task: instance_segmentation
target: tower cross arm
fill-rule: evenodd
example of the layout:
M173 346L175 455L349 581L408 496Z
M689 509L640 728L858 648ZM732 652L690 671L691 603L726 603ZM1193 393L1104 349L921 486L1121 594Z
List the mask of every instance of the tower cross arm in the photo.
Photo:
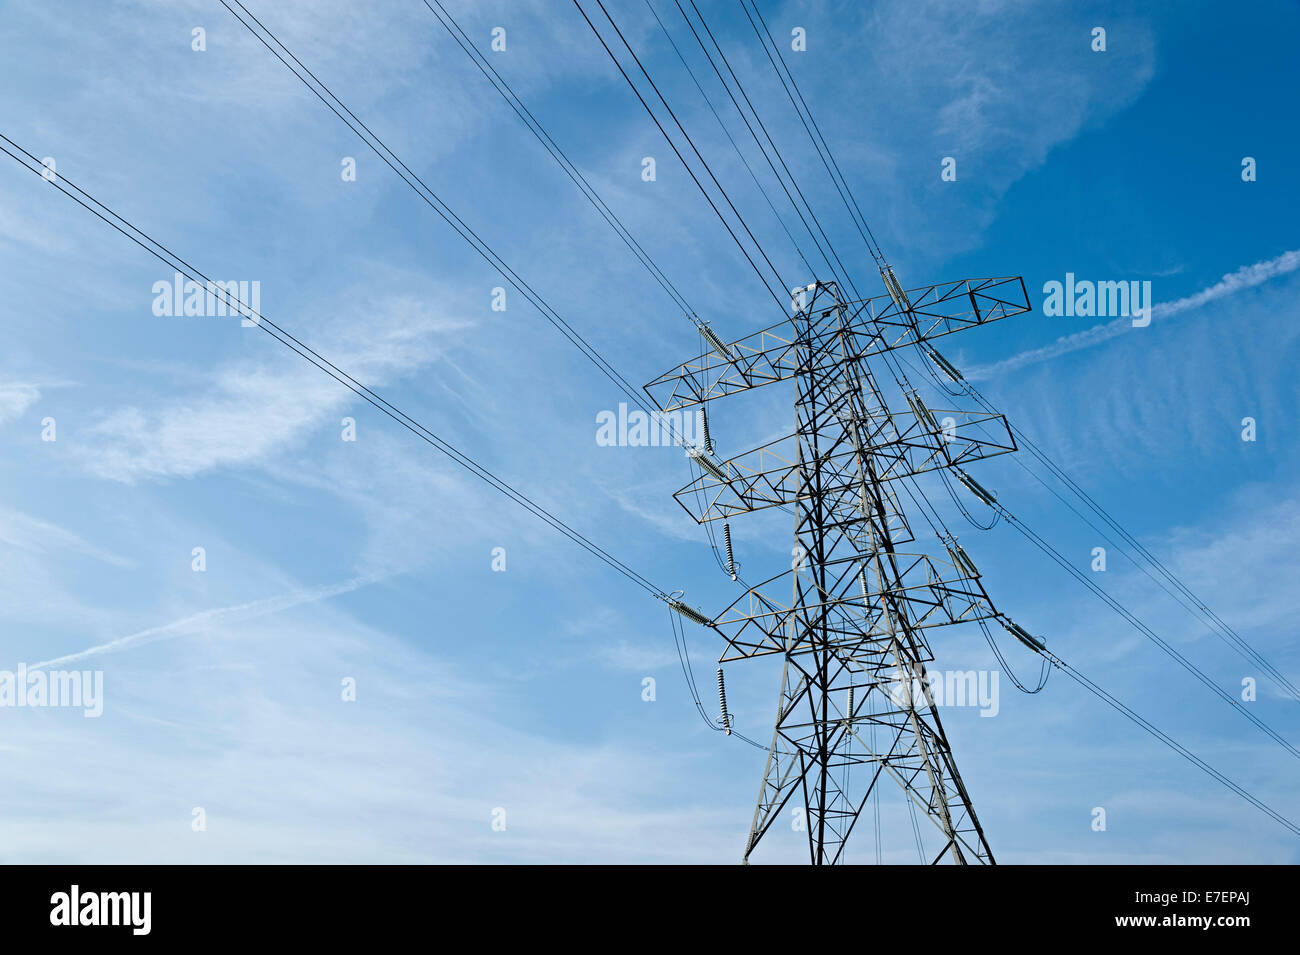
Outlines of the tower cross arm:
M792 318L690 359L647 384L644 389L663 412L678 410L729 395L797 377L801 369L801 347L805 358L810 345L821 362L829 350L837 360L854 361L1031 311L1022 277L1016 276L961 280L908 290L899 302L888 294L841 304L851 312L846 334L828 308L820 335L810 343L800 339L808 334Z
M883 414L870 423L874 439L864 447L881 465L876 478L885 483L1016 451L1016 444L1004 417L1000 414L928 409L930 420L924 425L909 413ZM792 504L813 494L801 475L809 463L799 461L797 432L720 462L721 477L705 472L674 494L675 499L699 523L729 519L739 514ZM860 480L853 467L861 450L844 439L827 446L815 463L825 474L819 494L854 489Z

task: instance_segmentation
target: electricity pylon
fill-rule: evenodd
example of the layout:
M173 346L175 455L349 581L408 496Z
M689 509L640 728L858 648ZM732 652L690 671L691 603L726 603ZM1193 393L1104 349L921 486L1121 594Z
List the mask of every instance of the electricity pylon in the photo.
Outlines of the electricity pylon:
M835 283L816 282L793 293L791 319L729 344L701 325L710 350L645 386L663 412L683 409L780 381L796 381L795 433L727 460L717 462L706 447L688 451L701 475L674 496L700 524L777 506L794 509L796 558L792 569L750 589L713 619L677 601L675 608L719 633L727 643L718 664L776 654L784 656L780 703L756 809L743 855L745 862L788 804L802 805L812 863L838 864L855 824L877 787L890 778L941 833L941 845L931 862L993 863L994 859L944 733L924 667L934 659L926 632L935 627L996 618L1024 643L1034 639L993 608L974 563L951 535L943 535L944 557L899 552L898 546L916 541L899 498L899 482L946 467L977 496L991 498L962 465L1017 449L1002 415L931 410L913 390L903 392L907 410L891 411L870 365L892 351L916 346L951 377L958 374L927 342L944 335L1030 310L1020 277L963 281L904 292L887 266L881 272L890 294L856 302L844 302ZM723 727L731 731L724 703Z

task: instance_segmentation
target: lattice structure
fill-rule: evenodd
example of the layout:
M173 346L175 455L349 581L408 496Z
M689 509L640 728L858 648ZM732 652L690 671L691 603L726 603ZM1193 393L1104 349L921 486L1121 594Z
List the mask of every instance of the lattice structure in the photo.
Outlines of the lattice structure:
M744 855L745 862L787 805L803 806L812 863L836 864L869 797L890 778L942 834L933 862L992 863L994 859L949 748L924 668L934 658L926 637L931 628L998 617L970 557L950 538L942 557L898 551L914 539L894 485L902 479L940 468L959 470L963 464L1015 450L1015 443L1001 415L929 409L916 393L905 394L907 410L891 411L867 361L873 356L1030 310L1020 278L971 280L903 292L890 270L884 275L890 295L856 302L843 301L834 283L815 283L799 291L791 320L731 344L710 338L716 347L646 386L664 410L680 409L783 380L796 382L795 433L720 463L699 448L691 452L702 474L675 497L701 523L781 505L794 511L797 562L793 569L752 588L708 623L726 642L721 663L780 653L784 666L776 726Z

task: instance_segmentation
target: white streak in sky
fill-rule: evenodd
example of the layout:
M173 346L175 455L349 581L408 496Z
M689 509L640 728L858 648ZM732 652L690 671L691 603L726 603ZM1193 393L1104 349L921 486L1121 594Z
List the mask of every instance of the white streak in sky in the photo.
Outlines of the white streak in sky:
M1246 288L1256 286L1277 276L1300 269L1300 249L1285 252L1275 258L1243 267L1226 275L1218 282L1192 295L1169 302L1156 304L1151 311L1152 320L1164 318L1198 307ZM1131 329L1131 318L1124 317L1059 339L1049 345L1026 351L999 362L969 369L965 375L972 380L985 380L1022 367L1050 359L1109 340Z

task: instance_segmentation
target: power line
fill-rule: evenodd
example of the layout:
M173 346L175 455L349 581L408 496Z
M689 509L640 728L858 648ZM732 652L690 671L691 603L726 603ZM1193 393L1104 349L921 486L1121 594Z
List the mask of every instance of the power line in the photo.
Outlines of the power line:
M489 81L525 125L543 145L569 177L651 274L682 309L699 326L698 316L686 299L613 211L608 206L586 178L484 55L479 52L463 29L439 0L422 0L479 70ZM650 1L646 0L647 5L700 91L710 109L729 139L729 133L667 31ZM707 529L711 550L720 568L724 569L711 527ZM750 173L776 216L776 211L751 168ZM748 164L737 146L737 153L748 169ZM778 221L785 227L778 214Z
M255 320L257 327L331 377L389 417L554 528L658 599L668 600L668 594L528 498L354 378L236 296L222 288L214 292L235 313ZM209 288L214 283L204 274L61 173L49 182L58 190L170 268ZM1100 688L1052 654L1052 662L1165 742L1213 777L1293 831L1300 832L1296 826L1142 718L1133 713ZM0 138L19 154L1 145L0 150L30 172L44 180L46 169L35 156L0 131ZM764 746L733 730L733 734L752 746L766 750Z
M1180 755L1296 835L1300 835L1300 826L1271 808L1255 796L1148 721L1084 675L1052 654L1046 653L1053 665L1061 669L1079 684Z
M1189 587L1152 554L1148 549L1107 512L1057 464L1019 429L1012 429L1015 436L1069 489L1074 493L1158 572L1186 598L1186 602L1172 594L1185 608L1194 613L1199 612L1221 638L1233 645L1249 661L1259 666L1295 699L1300 700L1300 690L1257 650L1228 625L1191 591ZM1127 558L1151 577L1149 571L1121 549ZM1157 579L1157 583L1168 593L1168 589Z
M269 320L265 318L258 313L249 308L233 296L223 292L223 300L227 303L239 309L241 313L248 315L249 317L256 316L258 320L257 325L282 344L289 348L301 357L303 357L317 367L329 374L360 397L361 397L373 406L379 409L405 427L430 444L447 454L463 466L499 491L509 496L518 503L531 511L536 516L550 524L553 527L570 537L570 539L587 549L594 555L599 557L612 567L622 573L634 582L641 586L654 596L660 599L665 600L669 599L669 595L662 590L653 586L647 579L637 574L625 565L618 561L606 552L597 547L584 537L561 522L547 511L541 508L533 502L518 492L503 481L483 468L471 459L464 455L453 447L443 441L422 425L417 422L383 399L368 388L348 375L335 365L327 360L295 338L282 328ZM69 186L91 203L89 205L78 196L70 192L57 182L52 183L62 192L67 195L79 204L93 213L108 224L112 226L128 238L157 258L177 271L182 273L194 281L202 280L205 285L210 289L213 283L204 275L191 267L182 259L181 259L165 247L155 241L133 225L127 220L119 216L115 213L89 195L69 181L65 179ZM1219 774L1206 764L1188 751L1183 750L1181 747L1177 747L1177 744L1171 744L1179 749L1179 751L1191 757L1197 765L1227 785L1240 795L1247 799L1260 808L1271 815L1276 819L1281 822L1293 831L1299 833L1300 831L1292 824L1289 821L1273 812L1261 803L1257 801L1254 797L1244 790L1239 787L1237 787L1229 780ZM43 167L41 165L32 154L22 149L2 134L0 134L0 138L2 138L8 143L13 146L29 158L32 164L25 162L13 153L6 149L0 148L2 150L8 155L25 168L37 175L42 175L44 171ZM1081 678L1081 674L1079 674L1075 671L1070 670L1066 664L1058 658L1053 657L1055 664L1067 670L1074 678L1079 679ZM320 98L338 115L343 118L333 106L326 100L304 79L303 82L307 84L312 91ZM323 90L324 88L327 94L336 102L355 119L355 116L349 111L335 98L333 96L323 84L320 84ZM615 29L619 34L621 40L622 38L624 44L632 54L633 58L636 59L636 55L627 44L626 38L625 40L615 24ZM254 30L255 35L274 53L280 58L278 53L258 35ZM476 250L479 250L481 254L491 262L493 261L486 253L479 249L478 245L475 245ZM694 691L694 680L693 675L688 677L688 683ZM654 86L653 80L650 80L649 74L645 71L644 67L641 67L642 72L651 83L652 86ZM1095 692L1099 691L1102 693L1106 692L1101 690L1089 681L1090 687ZM362 124L368 134L369 133L378 142L383 145L381 141ZM761 246L758 246L757 240L753 236L751 232L749 237L754 240L756 247L757 245L761 254ZM678 126L689 141L689 134L686 134L685 130L678 122ZM1160 732L1153 729L1149 724L1145 724L1145 728L1149 731ZM1117 703L1113 697L1109 697L1109 693L1105 696L1109 698L1107 702L1114 701L1112 704ZM297 63L301 66L301 64L291 53L287 54ZM376 148L363 136L363 140L374 149ZM696 150L696 154L702 162L704 161L698 150ZM288 53L287 48L284 48L277 39L275 42ZM613 22L606 10L605 15L613 25ZM664 102L665 107L667 107L667 103L663 99L662 95L660 95L660 100ZM381 157L388 163L388 159L380 152ZM389 163L390 167L397 171L396 167L390 162ZM478 239L478 235L470 233L474 239ZM281 62L285 62L286 67L289 64L281 58ZM243 9L242 4L238 4L238 0L234 1ZM292 67L289 68L297 75L297 71L292 70ZM461 222L457 216L456 218L456 222ZM601 10L604 11L604 7L601 3ZM640 61L637 60L638 66L641 66ZM406 169L405 165L401 164L403 169ZM408 179L408 185L413 186ZM733 211L736 211L734 206L732 206ZM98 210L103 209L103 214ZM451 219L446 220L451 224ZM621 380L626 384L626 379ZM658 92L657 86L655 90L657 94ZM672 117L676 122L676 116ZM762 255L766 260L766 254ZM779 282L780 279L779 274L777 277ZM698 692L695 695L698 700ZM717 183L716 177L713 182ZM237 13L235 18L239 19ZM311 75L309 69L307 74ZM736 212L738 218L740 213ZM118 221L123 224L119 226ZM319 85L320 81L315 80ZM671 108L668 109L671 115ZM720 183L718 183L719 188L721 189ZM306 66L302 68L306 71ZM692 148L694 148L694 144L692 142ZM424 200L428 203L428 198ZM141 238L136 238L138 234ZM609 376L609 371L605 373ZM314 74L311 78L315 79ZM387 150L386 145L383 149ZM770 260L767 264L771 265ZM715 212L718 211L715 206ZM734 234L733 232L733 238L736 238ZM709 174L712 175L711 169ZM226 9L230 9L228 5ZM617 63L617 59L615 59L616 65ZM303 79L300 75L299 79ZM802 100L802 96L800 93L800 97ZM360 120L356 121L360 124ZM347 124L351 127L351 123ZM674 145L674 149L676 152L676 148ZM705 163L706 169L707 167L707 163ZM410 172L408 168L406 172ZM444 220L448 217L444 216ZM466 241L470 241L468 237ZM578 7L581 11L581 6ZM246 8L244 13L247 13ZM240 23L243 23L242 18ZM637 98L640 98L639 93ZM820 130L817 131L820 135ZM375 150L378 154L378 149ZM397 161L400 165L400 160ZM405 176L402 177L405 181ZM730 203L729 198L727 203ZM451 214L454 218L454 213ZM747 226L745 231L748 231ZM491 251L489 246L488 251ZM275 39L272 35L273 41ZM642 100L643 104L644 106L644 100ZM230 11L234 14L233 10ZM251 14L248 15L252 18ZM662 126L660 128L662 132ZM697 179L697 185L699 184ZM503 270L503 274L506 274ZM684 643L682 645L684 649ZM745 740L749 742L753 741ZM267 33L270 35L268 30ZM465 228L468 229L467 225ZM1164 739L1163 735L1161 738ZM223 0L223 5L225 5ZM427 186L425 188L427 191Z
M577 531L350 375L307 345L223 288L217 287L209 277L74 183L60 172L49 181L54 187L169 267L203 286L225 306L254 321L258 328L342 384L355 394L555 529L659 600L668 600L667 592ZM45 168L34 155L0 132L0 138L22 156L1 145L0 150L33 174L44 178Z
M637 405L641 402L633 386L619 373L525 282L467 225L367 126L263 24L238 0L233 0L252 22L245 21L223 0L223 6L396 173L460 235L510 280L566 337L589 357ZM699 321L690 305L618 218L517 95L481 55L476 56L468 37L442 5L437 3L444 17L426 1L426 5L470 57L525 124L661 285L699 327ZM659 418L678 444L684 447L687 443L670 419ZM753 747L766 748L734 730L732 734ZM688 684L694 694L694 677L687 673ZM660 592L656 596L672 604L672 598Z
M494 489L508 497L657 599L672 604L671 595L465 454L258 311L225 289L219 287L212 293L233 313L253 320L255 325L275 340L319 369L425 442L443 453ZM77 185L65 175L59 174L50 184L170 268L211 290L215 285L209 277ZM45 168L35 156L0 132L0 139L26 157L28 162L1 145L0 150L29 171L44 178ZM703 713L683 633L678 647L689 692L702 717ZM752 747L767 751L766 747L733 728L731 735ZM674 639L677 644L676 612L669 610L674 622Z
M830 176L834 185L869 251L878 265L883 265L883 254L859 206L822 133L796 82L758 8L757 3L751 0L755 14L764 29L761 34L744 0L740 0L740 4L756 35L792 103ZM764 40L764 33L778 55L773 59ZM784 67L785 75L789 77L790 86L786 86L781 67ZM818 145L819 139L826 152L826 156L822 157L822 150ZM791 86L798 97L798 105L791 93ZM808 123L803 120L806 112ZM808 122L812 123L812 129L809 129ZM852 209L848 204L852 198Z
M695 314L685 297L635 238L577 167L505 80L473 44L468 36L440 0L423 0L425 5L497 91L525 125L541 143L588 200L614 230L656 281L688 317Z
M839 280L830 259L835 260L849 288L853 290L855 297L860 297L849 271L834 249L833 244L789 167L740 80L697 6L692 2L692 8L732 79L789 180L803 204L826 245L824 249L781 176L768 156L767 151L716 65L713 58L679 0L675 0L678 9L708 61L765 158L782 188L834 277Z
M778 147L768 131L752 102L744 90L743 85L734 71L704 18L697 8L694 8L701 25L717 50L719 55L749 108L767 140L795 190L804 204L822 236L831 250L831 254L840 265L841 269L845 274L845 278L856 296L860 294L839 257L834 251L829 238L817 217L815 212L799 187L792 172L782 156ZM838 282L838 276L834 267L830 264L830 259L818 240L816 234L808 224L798 203L791 194L780 174L776 169L767 153L767 150L749 122L748 118L733 94L726 80L722 75L690 18L686 13L680 2L676 2L678 8L705 56L741 117L772 171L795 210L801 221L826 262L829 269ZM655 116L629 75L623 68L592 22L583 11L584 18L613 61L620 73L631 88L674 151L685 165L684 160L668 132ZM946 536L946 526L944 530L944 534L940 534L935 524L936 519L939 525L943 525L942 519L929 503L915 478L908 478L904 483L904 488L913 501L917 502L919 495L923 515L933 531L939 536ZM622 32L602 4L601 9L629 52L633 57L641 71L666 107L668 106L654 81L650 76L646 68L629 45ZM747 255L746 249L734 232L729 226L726 219L718 208L709 197L707 192L697 178L692 174L693 179L704 194L711 207L740 249L742 253ZM886 353L885 358L886 363L896 383L900 389L907 390L910 386L906 379L906 375L896 365L891 356ZM694 80L694 74L690 69L680 51L667 33L661 20L655 13L655 18L682 62ZM696 154L703 161L703 157L682 124L669 108L669 112L681 133L687 138ZM721 125L721 121L696 79L696 84L710 109ZM751 232L750 236L759 246L759 250L766 260L766 254ZM710 533L710 541L716 555L716 544ZM739 154L739 150L732 138L732 144ZM653 14L654 12L653 5L649 5L649 0L646 0ZM582 12L581 5L574 1ZM760 185L760 191L766 194ZM781 310L784 316L784 304ZM741 158L743 163L744 158L742 153ZM930 517L932 512L934 520ZM727 138L731 139L729 133Z
M1018 458L1016 463L1097 534L1192 615L1202 620L1219 639L1249 662L1259 667L1293 699L1300 700L1300 690L1275 666L1217 615L1179 578L1111 515L1021 429L1009 424L1012 434L1062 485L1088 508L1124 542L1139 554L1134 558L1122 544L1117 544L1087 516L1067 500L1039 474ZM959 375L954 380L958 390L954 391L938 375L929 356L924 356L923 365L937 386L950 396L966 395L990 412L995 411L993 404L967 380Z
M746 126L772 172L818 250L821 254L833 278L839 283L839 274L830 259L839 265L839 272L843 273L845 282L856 298L861 298L861 294L858 290L850 272L835 249L834 244L803 191L783 155L780 148L772 136L757 109L745 89L743 83L732 67L725 53L697 5L691 0L691 6L702 28L712 44L732 80L767 141L772 151L799 198L802 202L817 229L817 234L813 231L794 196L786 186L785 181L768 155L767 148L759 138L740 104L737 100L725 78L714 62L712 56L680 0L674 0L678 9L700 48ZM919 507L926 522L938 538L950 536L942 517L929 501L919 483L913 476L903 480L903 488L913 502ZM890 352L884 352L883 360L897 387L905 393L913 389L911 384L896 358ZM826 244L825 250L817 237L818 232ZM868 243L868 249L875 259L877 254ZM866 226L866 234L871 236L870 227ZM806 131L808 125L804 123Z
M265 47L373 151L431 208L484 259L496 268L507 281L541 312L543 316L577 348L638 407L643 403L638 391L595 347L588 342L517 273L417 175L307 67L266 27L237 0L232 0L252 22L245 21L225 0L220 0L223 6ZM685 443L671 422L665 419L665 425L679 443Z
M1282 688L1295 699L1300 699L1300 690L1255 649L1224 624L1226 634L1201 615L1201 611L1210 615L1211 621L1219 619L1206 606L1200 604L1200 609L1174 590L1163 580L1155 576L1147 566L1136 559L1122 546L1118 544L1039 475L1017 458L1020 467L1090 528L1107 544L1123 556L1163 591L1197 618L1201 620L1218 639L1249 662L1261 667ZM1168 577L1173 576L1160 565L1156 565ZM1177 585L1182 586L1180 581L1174 578Z
M1081 571L1005 507L994 500L990 506L1063 569L1090 590L1194 677L1235 710L1239 712L1296 758L1300 760L1300 750L1284 738L1265 721L1240 704L1238 700L1221 688L1204 672L1131 612L1126 606Z
M710 719L705 711L696 680L687 642L685 628L679 619L679 614L669 609L669 615L675 646L684 678L691 701L705 725L712 731L723 732L729 728L729 735L734 736L750 746L767 752L769 748L734 729L734 724L727 726Z
M617 57L578 0L574 0L575 5L601 44L677 157L739 248L764 286L784 314L785 304L781 296L774 292L766 277L683 155ZM620 39L686 139L743 229L754 243L760 256L767 264L777 279L778 287L785 291L784 282L730 198L663 97L604 6L597 0L598 4Z
M789 68L785 65L785 74L790 77L788 86L779 64L784 65L784 61L776 44L753 0L747 5L746 0L740 0L741 5L770 62L789 98L834 185L869 251L879 264L882 258L878 253L879 248L866 222L846 179L841 190L840 180L843 180L843 175L834 159L833 154L803 97ZM1049 545L1009 511L996 503L993 506L995 514L1000 514L1020 530L1025 536L1051 556L1059 564L1093 591L1114 609L1127 619L1133 626L1159 646L1169 655L1221 698L1240 711L1258 727L1290 752L1294 756L1300 759L1300 751L1276 732L1264 721L1249 711L1239 706L1237 701L1211 680L1208 676L1143 623L1118 601L1103 590L1093 581L1084 576ZM1277 679L1290 690L1295 690L1285 678L1260 657L1234 633L1238 643L1248 651L1248 657L1260 663ZM968 519L980 526L960 503L944 475L945 484ZM759 26L750 15L749 8L751 4L754 8L754 12L763 28L763 32L759 31ZM775 60L768 47L768 41L777 52ZM1109 521L1121 532L1128 536L1115 522ZM981 399L980 403L990 410L991 406ZM1036 456L1042 459L1046 458L1034 448ZM1059 472L1059 468L1049 463L1054 472ZM1094 503L1094 510L1100 509ZM808 120L803 120L806 112ZM915 345L920 350L919 342ZM690 0L694 8L694 0ZM795 97L797 93L798 99L797 103ZM823 156L823 146L826 152ZM967 386L973 391L973 386ZM1177 586L1183 586L1178 581ZM1082 494L1082 490L1075 487ZM1086 499L1091 503L1091 498Z
M768 206L790 241L792 246L810 274L814 274L814 269L807 260L794 237L763 186L715 107L680 49L650 0L645 0L647 6L673 50L684 67L702 98Z
M791 103L799 117L822 162L831 178L834 185L851 217L869 251L878 262L880 257L877 253L879 247L865 219L861 214L861 210L846 179L842 189L839 181L843 179L843 174L834 158L833 154L807 104L788 66L785 67L785 74L789 76L789 84L786 83L786 78L782 74L781 66L785 63L780 57L779 49L772 38L769 30L755 4L755 14L758 18L758 23L750 16L749 9L744 0L741 0L741 5L744 10L752 28L757 36L774 71L777 75ZM714 45L733 79L737 85L759 124L764 131L773 150L779 157L780 151L775 142L771 137L748 96L743 90L743 86L728 62L725 55L700 11L693 0L690 0L691 6L705 31ZM1128 612L1122 605L1117 605L1121 612L1127 616L1140 630L1145 632L1168 652L1175 655L1176 659L1185 666L1190 667L1192 672L1204 683L1221 696L1235 705L1235 700L1223 693L1207 676L1173 649ZM985 525L980 525L959 500L944 475L945 484L958 507L974 525L983 529L988 529ZM1260 721L1258 721L1263 729L1299 757L1300 753L1293 747ZM890 367L894 375L896 383L901 387L905 387L907 383L906 373L899 369L895 369L891 362ZM1022 522L1018 522L1009 512L1005 512L1004 516L1016 523L1019 529L1029 534L1033 533ZM1263 661L1263 665L1277 678L1286 683L1285 678L1267 663L1267 661ZM705 54L712 64L712 58L709 54L698 34L696 34L696 38ZM679 8L694 34L694 27L678 1ZM790 177L793 185L794 178L787 164L781 159L782 166ZM767 44L769 40L777 51L777 58L773 58ZM1050 547L1034 534L1030 539L1038 542L1040 546ZM750 126L751 134L755 136L755 140L766 156L766 151ZM1085 578L1081 578L1085 584L1092 586L1093 590L1098 590L1092 583ZM733 96L732 100L738 111L743 112ZM824 230L820 231L829 244L830 241ZM726 83L719 72L719 78L726 88ZM804 198L802 191L795 184L801 198ZM793 204L793 198L787 190L787 196ZM1243 710L1253 720L1257 719L1253 715ZM912 495L913 502L917 501L916 495ZM758 29L761 22L763 33ZM999 511L995 509L995 520ZM860 226L858 221L860 216L862 220ZM803 119L806 112L808 119ZM816 221L815 213L813 213L814 221ZM987 406L986 401L981 403ZM766 42L764 38L764 32L766 36ZM730 96L730 88L727 92ZM925 494L921 493L922 499ZM715 65L715 72L718 72ZM826 152L823 154L823 147ZM805 197L805 204L808 202ZM811 207L808 208L811 214ZM1057 554L1053 549L1052 553ZM772 172L776 172L774 167ZM835 261L839 261L838 256ZM837 172L839 177L837 180Z
M838 164L835 160L833 155L830 151L829 146L825 141L825 139L821 132L820 128L816 123L816 119L812 117L811 112L807 107L806 101L804 101L801 91L798 91L797 84L794 80L793 75L789 73L788 66L786 71L790 79L790 85L786 86L785 80L782 76L781 71L776 62L772 60L770 52L768 53L768 57L777 73L777 74L786 90L786 92L800 117L800 119L803 124L819 155L838 192L856 226L857 226L860 234L869 251L876 260L878 264L882 264L883 268L882 257L880 254L878 245L875 241L874 235L871 233L869 225L865 222L865 217L862 216L860 207L857 202L856 197L853 196L850 188L848 187L847 180L844 180L842 172L839 168ZM1222 695L1222 692L1211 682L1196 668L1183 658L1171 647L1166 644L1157 636L1148 630L1149 635L1168 652L1187 666L1205 682L1215 691ZM725 54L718 45L716 40L713 36L702 16L692 0L692 6L695 10L696 14L699 18L705 30L709 35L723 60L724 64L726 64L743 96L744 96L752 111L753 109L752 102L749 100L748 95L744 93L743 86L730 68L729 64L727 64ZM1232 783L1216 771L1206 769L1213 775L1235 790L1240 795L1262 808L1267 812L1272 812L1269 810L1256 800L1249 793ZM1252 714L1247 713L1246 715L1262 729L1285 747L1295 753L1294 747L1293 747L1274 732L1262 721L1255 719ZM906 373L902 371L901 367L896 367L893 362L887 362L894 376L896 383L898 383L900 387L904 387L907 380ZM700 39L698 33L696 35L697 42L700 42L702 48L712 64L712 58ZM769 140L775 153L780 159L780 151L779 149L769 135ZM634 89L636 88L620 65L619 68L620 72L623 73L625 79ZM830 244L829 238L825 233L824 229L821 229L820 224L818 224L818 228L826 239L831 248L833 254L833 244ZM1294 831L1294 827L1286 820L1281 817L1277 817L1275 813L1275 818L1277 818ZM1018 523L1018 527L1024 532L1031 534L1033 533L1026 526ZM724 88L727 90L729 97L731 94L730 88L722 78L719 72L719 79L723 81ZM735 101L735 97L732 96L733 103L744 118L744 111L740 109L739 104ZM797 203L794 203L793 197L790 195L788 190L786 190L787 196L795 206L797 212L799 211ZM689 25L691 25L692 32L694 32L694 27L691 23L690 18L685 15L685 11L682 10L683 15ZM652 87L654 84L645 70L644 66L641 67L642 72L651 83ZM766 128L762 126L762 121L755 110L755 117L758 121L761 127L766 133ZM799 193L802 198L802 191L798 189L797 183L795 183L792 174L791 176L791 181L794 186ZM1206 768L1207 764L1197 758L1196 763L1203 768ZM618 25L614 24L607 11L605 11L606 18L610 20L611 24L614 25L616 32ZM628 49L635 59L635 54L628 45L626 39L623 40L625 46L628 46ZM762 143L760 141L758 144L765 157L767 155ZM758 31L758 27L751 18L750 23L754 27L756 34ZM804 110L808 112L809 121L805 121L803 114ZM662 125L655 120L656 123L667 138L667 134L663 129ZM848 279L850 287L852 287L852 281L851 276L847 276L847 269L845 269L846 275ZM1075 671L1070 671L1072 675L1078 678L1082 677ZM789 174L789 168L782 159L782 165L787 171ZM784 188L784 183L778 173L777 176L778 180ZM816 220L815 214L809 205L809 211L813 216L815 222ZM611 53L611 59L614 59L616 65L618 65L617 58ZM1131 617L1124 608L1120 607L1119 609L1127 615ZM768 34L770 40L770 31L767 31L765 22L763 25L764 29ZM1141 626L1140 621L1136 621L1136 618L1132 618L1136 625ZM757 137L754 133L752 127L750 127L750 131L757 141ZM608 47L601 39L602 45L605 45L607 52L610 52ZM598 39L600 37L593 24L593 32L597 33ZM681 132L689 138L683 127ZM1033 538L1042 543L1041 538L1036 538L1036 534ZM751 839L750 848L752 848L753 841L753 837L751 834ZM706 103L711 107L711 103L708 103L707 95L705 97ZM1109 701L1116 702L1113 697L1109 697ZM1149 729L1154 729L1148 724L1144 725ZM795 102L795 96L798 95L798 103ZM803 106L803 111L800 111L800 102ZM654 118L652 113L647 106L647 111L651 113L652 118ZM822 150L824 146L826 153L824 156ZM994 645L994 652L997 653L996 645ZM715 205L714 210L716 214L718 211ZM748 127L748 120L746 117L745 122ZM816 242L816 236L813 234L814 242ZM1041 689L1042 681L1040 678L1040 684L1039 688ZM768 47L764 44L765 53ZM622 37L621 31L618 31L621 39ZM677 51L680 59L681 57L680 51ZM715 74L718 67L714 66ZM733 147L735 147L734 139L732 141ZM680 10L682 9L680 3L678 5ZM1094 688L1096 684L1089 684ZM762 36L760 35L760 42L762 42ZM769 159L769 166L771 166L771 160ZM773 167L774 174L776 174L775 168ZM1007 516L1014 520L1008 513ZM1230 697L1228 702L1233 702ZM604 9L603 3L601 7L603 11ZM661 21L660 22L661 29L663 25ZM792 87L794 91L793 95L791 91ZM843 188L841 188L841 182L843 182ZM920 494L924 499L924 493ZM590 19L588 21L589 25L591 25ZM807 227L807 222L805 221L805 227ZM838 256L836 256L836 260L839 261ZM736 238L733 232L733 239ZM746 9L747 17L748 15L748 10ZM674 43L674 49L676 49L676 45ZM810 129L809 122L812 124ZM890 356L886 355L887 360ZM761 13L759 16L761 22ZM638 64L640 67L640 63L638 59ZM800 213L800 217L802 218L802 213ZM959 507L961 506L959 501L958 503ZM697 80L696 86L699 85ZM700 92L703 93L702 87ZM685 66L685 62L683 58L683 62ZM640 98L639 93L637 98ZM679 122L678 126L681 128ZM854 289L855 293L856 295L856 289ZM1168 742L1167 738L1164 739ZM644 106L644 100L642 100ZM900 303L900 309L902 306ZM1176 746L1178 744L1172 744ZM716 110L715 113L716 118ZM671 145L671 137L670 140Z
M1187 599L1183 600L1120 547L1120 552L1186 608L1203 614L1220 639L1237 649L1249 661L1258 665L1296 699L1300 699L1300 690L1268 661L1216 615L1124 528L1106 512L1054 462L1018 428L1010 426L1015 436L1060 480L1142 556ZM864 215L789 67L785 62L755 0L740 0L740 5L792 104L843 202L868 249L879 264L883 255ZM996 410L970 383L963 380L958 385L988 411ZM1086 523L1105 538L1105 534L1049 487L1050 491ZM1021 467L1047 487L1046 482L1017 458ZM970 521L980 526L961 504L957 502ZM939 378L927 361L926 366L937 382Z

